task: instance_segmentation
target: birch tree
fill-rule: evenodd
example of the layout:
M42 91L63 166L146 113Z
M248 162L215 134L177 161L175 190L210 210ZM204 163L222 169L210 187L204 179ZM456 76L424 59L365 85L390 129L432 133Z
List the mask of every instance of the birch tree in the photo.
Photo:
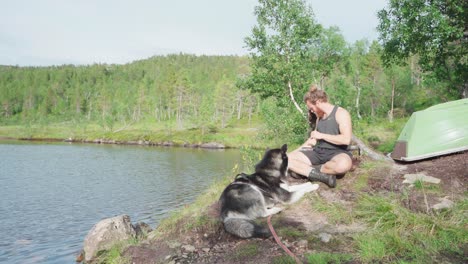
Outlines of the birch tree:
M309 86L313 79L312 74L314 67L310 52L315 43L319 41L322 28L315 20L312 9L302 0L259 0L259 5L255 7L254 13L257 17L257 23L252 30L252 34L244 40L250 52L252 73L245 81L244 87L258 93L264 98L275 96L280 99L288 97L290 101L302 115L303 111L296 101L296 97L302 98L305 88Z

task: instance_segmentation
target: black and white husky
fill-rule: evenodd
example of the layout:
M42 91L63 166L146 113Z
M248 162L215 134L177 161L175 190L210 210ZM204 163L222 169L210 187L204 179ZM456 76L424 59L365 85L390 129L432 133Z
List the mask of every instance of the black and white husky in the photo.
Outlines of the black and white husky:
M279 204L288 204L296 202L306 193L316 190L319 186L309 182L297 185L288 186L285 180L287 175L288 166L287 145L285 144L279 149L275 149L267 150L262 159L255 167L255 173L250 175L244 174L239 174L234 181L225 188L220 198L220 216L226 231L237 236L242 238L257 237L269 237L271 234L268 228L256 224L254 220L260 217L266 217L279 212L283 209L277 206Z

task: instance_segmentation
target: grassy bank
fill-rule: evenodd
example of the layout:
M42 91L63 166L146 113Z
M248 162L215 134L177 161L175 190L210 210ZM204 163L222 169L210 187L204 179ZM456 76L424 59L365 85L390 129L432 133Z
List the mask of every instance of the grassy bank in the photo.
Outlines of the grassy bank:
M194 144L200 144L210 142L223 143L226 147L239 148L247 146L258 149L263 149L267 147L274 147L286 143L293 147L298 144L291 144L288 139L279 137L267 138L261 135L266 128L261 120L257 117L250 120L240 120L230 124L224 128L210 127L187 129L178 129L176 124L169 122L144 121L130 124L115 124L110 128L98 123L80 121L44 122L13 122L0 124L0 137L6 138L40 140L44 139L57 140L67 140L92 142L99 140L116 141L121 143L144 141L155 143L170 142L175 145ZM392 151L394 143L407 119L403 118L390 122L384 119L368 120L353 120L353 126L354 134L369 145L382 152L388 152Z
M60 122L29 123L9 124L0 125L0 137L6 138L40 140L46 139L55 140L67 140L92 142L100 140L121 142L122 143L143 141L157 143L169 142L175 146L187 144L199 144L211 142L216 142L224 144L227 147L239 148L245 146L250 146L256 148L263 148L266 144L270 144L273 142L260 141L258 137L258 131L261 127L260 123L254 120L250 122L242 120L235 124L222 128L208 127L201 129L177 129L175 124L169 123L141 122L133 124L117 124L111 129L100 124L85 122L76 122L72 121Z

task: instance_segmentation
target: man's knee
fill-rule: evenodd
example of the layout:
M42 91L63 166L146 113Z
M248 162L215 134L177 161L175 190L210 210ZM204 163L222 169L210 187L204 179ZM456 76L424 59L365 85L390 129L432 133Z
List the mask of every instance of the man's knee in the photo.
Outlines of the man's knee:
M336 173L339 174L345 174L347 172L351 169L352 164L348 164L348 162L337 162L335 168Z
M334 167L333 169L334 169L337 174L344 174L350 170L352 166L352 161L350 157L345 154L342 154L347 156L338 156L332 159Z

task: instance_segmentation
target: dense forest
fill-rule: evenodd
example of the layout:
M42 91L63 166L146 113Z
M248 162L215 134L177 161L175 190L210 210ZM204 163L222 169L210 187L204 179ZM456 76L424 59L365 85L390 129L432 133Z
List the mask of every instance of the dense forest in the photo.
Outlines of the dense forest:
M1 66L0 71L0 94L2 105L1 117L3 122L40 121L63 121L78 119L101 123L110 130L115 122L130 123L148 120L156 122L174 120L178 128L184 128L201 125L205 123L218 123L223 127L231 117L253 111L252 97L247 92L236 89L234 85L238 75L248 73L248 60L244 57L215 56L211 57L180 54L156 57L123 65L102 65L78 66L68 65L53 67L23 67Z
M204 132L209 128L223 128L236 120L258 117L271 128L272 135L303 134L303 120L295 109L305 109L302 96L311 83L316 83L327 92L332 102L348 109L355 120L387 119L391 122L393 118L403 117L437 103L463 98L466 87L466 43L463 39L463 23L444 30L455 32L453 37L445 40L452 53L437 53L429 59L422 46L413 47L414 51L403 50L398 55L393 37L402 37L404 33L395 32L399 20L391 17L400 14L419 16L412 6L398 5L398 1L390 1L390 8L379 13L380 20L381 42L362 40L347 44L338 27L325 28L316 22L312 10L302 1L273 1L261 0L256 8L258 24L244 42L251 51L250 56L197 56L189 54L177 54L157 56L123 65L101 64L82 66L70 65L39 67L0 66L0 125L19 124L19 125L71 121L98 124L107 132L143 122L165 129L200 129ZM417 40L410 37L403 43L421 45ZM457 18L463 18L464 11L458 8ZM462 6L461 2L453 2L454 6ZM279 125L288 129L275 130ZM444 7L441 12L453 12ZM458 36L462 41L454 41Z
M48 122L76 120L83 120L100 123L108 129L113 129L114 124L132 123L142 121L160 122L169 121L179 129L184 129L209 125L224 127L233 119L248 118L260 112L262 102L256 94L235 85L237 81L250 73L249 58L230 56L199 56L184 54L154 57L124 65L112 65L98 64L86 66L22 67L0 66L0 84L1 120L2 124L29 122ZM356 118L369 118L386 117L390 114L406 115L435 103L455 99L456 95L450 96L442 83L425 80L414 60L406 66L395 66L389 69L384 68L379 55L381 48L377 42L369 44L365 41L360 41L343 49L343 54L328 75L317 80L330 95L332 101L349 109ZM338 56L335 54L325 54L322 56ZM307 86L300 89L305 91Z

